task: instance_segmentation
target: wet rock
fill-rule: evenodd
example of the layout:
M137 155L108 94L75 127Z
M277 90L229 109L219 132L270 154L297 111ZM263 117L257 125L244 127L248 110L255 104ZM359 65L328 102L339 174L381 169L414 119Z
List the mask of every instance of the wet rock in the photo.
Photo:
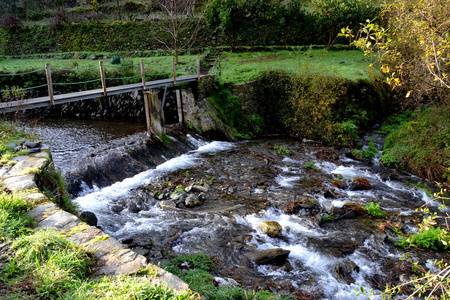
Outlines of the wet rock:
M336 190L332 189L329 189L325 191L323 195L324 195L325 198L335 198L339 197L339 194L334 191Z
M80 216L82 220L86 222L88 225L93 226L97 226L98 222L98 220L95 214L91 212L87 211L83 211Z
M343 207L339 210L338 215L338 219L354 219L364 214L365 210L361 207L361 205L353 203L347 203L343 205Z
M322 211L326 213L327 214L332 214L334 209L334 207L331 201L326 199L321 203L321 205Z
M343 185L341 181L337 179L332 179L330 183L337 188L342 189L343 189Z
M274 221L263 221L259 223L258 227L266 234L270 237L275 238L277 238L281 236L282 232L282 227L278 222Z
M371 190L372 188L371 184L370 183L367 178L361 177L356 177L353 181L353 186L352 184L351 190L355 191L360 190Z
M313 199L305 199L307 198L288 202L285 206L283 210L286 214L291 214L308 215L312 215L319 212L319 206L317 201Z
M136 204L137 203L132 202L128 204L127 207L128 211L132 212L133 213L138 213L140 210Z
M231 278L214 277L215 285L218 287L223 287L221 286L228 287L238 287L239 285L237 281Z
M110 208L112 212L117 213L119 213L124 210L124 207L120 205L112 205Z
M149 250L142 247L136 247L132 249L132 251L138 254L145 256L151 252Z
M201 204L201 200L200 200L199 196L198 196L194 194L191 194L186 198L185 202L185 206L189 208L195 207Z
M335 162L339 160L339 156L336 151L330 148L325 148L319 150L313 154L317 159L323 160L331 162Z
M281 266L285 264L286 260L290 253L290 252L291 251L280 248L276 248L274 249L270 249L252 252L246 253L245 255L249 260L258 265L274 264L275 265Z
M129 244L133 243L133 239L131 238L127 238L129 239L125 239L121 240L121 243L127 245L131 245Z
M172 209L176 208L176 203L174 201L170 200L165 200L163 201L159 201L159 206L163 209Z
M347 260L346 261L339 263L335 266L335 271L339 278L349 284L355 283L355 280L352 275L355 272L359 272L359 267L353 261Z
M25 141L24 143L23 141L22 148L25 149L29 149L38 148L41 144L41 142L39 141Z
M193 184L187 187L186 187L185 191L188 192L202 192L206 193L209 189L209 187L207 186L197 185Z

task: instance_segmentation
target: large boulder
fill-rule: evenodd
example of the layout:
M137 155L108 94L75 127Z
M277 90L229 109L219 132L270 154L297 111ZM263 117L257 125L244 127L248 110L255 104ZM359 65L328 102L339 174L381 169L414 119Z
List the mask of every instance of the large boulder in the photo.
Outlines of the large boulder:
M266 234L270 237L275 238L277 238L281 236L282 232L282 227L278 222L274 221L263 221L259 223L258 227Z

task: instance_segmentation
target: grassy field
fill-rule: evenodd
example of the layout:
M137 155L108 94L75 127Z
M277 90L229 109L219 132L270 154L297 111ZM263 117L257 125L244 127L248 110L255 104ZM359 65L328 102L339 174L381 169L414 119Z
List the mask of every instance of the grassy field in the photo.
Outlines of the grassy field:
M249 52L235 53L223 52L221 56L221 66L222 76L218 77L218 81L225 84L237 84L255 80L267 71L283 71L294 74L300 73L327 75L352 80L370 80L380 75L379 71L367 68L371 61L359 50L349 50L331 51L324 49L311 49L304 51L292 51L286 50L262 52ZM91 59L82 59L73 58L69 59L5 59L0 62L0 71L7 73L17 73L44 68L45 64L49 63L53 69L74 70L81 70L92 69L94 73L99 67L99 62ZM167 77L171 77L172 67L172 56L156 56L156 57L132 58L123 57L120 65L112 65L109 59L103 59L105 70L116 70L120 74L120 68L126 67L128 76L130 75L130 64L134 69L131 73L140 74L140 60L144 59L146 74L162 74L167 73ZM177 75L196 74L196 55L180 56L180 63L177 67ZM219 74L218 64L209 73Z
M274 52L223 53L221 57L222 76L219 78L220 82L234 84L242 83L254 80L267 71L278 70L293 73L326 74L335 77L339 77L351 80L357 80L361 79L370 80L377 76L382 75L379 71L367 69L370 61L361 51L357 50L331 51L324 49L311 50L304 51L288 51L286 50Z
M50 64L53 69L76 70L89 69L99 69L99 61L90 59L79 59L75 58L67 59L10 59L6 58L0 61L0 71L7 73L21 72L25 70L34 70L44 68L46 63ZM133 58L121 57L122 64L111 64L109 59L102 59L103 62L106 69L111 68L129 67L130 63L134 65L138 73L140 69L139 68L140 60L143 59L145 64L146 73L151 74L151 72L158 73L172 72L172 56L155 56L157 57ZM181 72L185 72L186 68L191 67L196 71L196 55L186 55L181 57L180 58L180 63L177 67L177 71Z

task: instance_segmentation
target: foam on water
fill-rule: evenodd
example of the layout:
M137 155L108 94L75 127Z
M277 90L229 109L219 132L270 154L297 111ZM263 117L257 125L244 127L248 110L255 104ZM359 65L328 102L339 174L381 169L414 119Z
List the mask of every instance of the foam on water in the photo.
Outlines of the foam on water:
M86 210L97 213L102 216L105 205L113 200L126 195L133 188L150 183L153 179L166 173L190 168L196 166L199 162L198 154L203 153L213 153L230 149L234 147L234 144L226 142L215 142L217 141L201 146L196 150L169 160L158 166L154 169L148 170L140 173L135 176L101 189L89 194L77 198L73 201L77 203L82 210Z
M292 176L278 175L275 180L276 183L282 187L288 188L293 187L293 183L296 181L300 180L301 177L297 176Z

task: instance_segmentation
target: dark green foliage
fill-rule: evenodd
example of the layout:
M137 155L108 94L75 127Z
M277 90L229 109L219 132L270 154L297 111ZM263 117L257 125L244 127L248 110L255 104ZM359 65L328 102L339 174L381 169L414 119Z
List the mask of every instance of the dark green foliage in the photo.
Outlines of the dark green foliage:
M366 22L366 20L373 20L380 12L379 8L373 5L371 1L365 0L313 0L313 2L317 7L318 11L317 26L320 31L327 33L326 38L323 43L330 46L338 41L337 35L341 28L349 27L356 33L362 24Z

